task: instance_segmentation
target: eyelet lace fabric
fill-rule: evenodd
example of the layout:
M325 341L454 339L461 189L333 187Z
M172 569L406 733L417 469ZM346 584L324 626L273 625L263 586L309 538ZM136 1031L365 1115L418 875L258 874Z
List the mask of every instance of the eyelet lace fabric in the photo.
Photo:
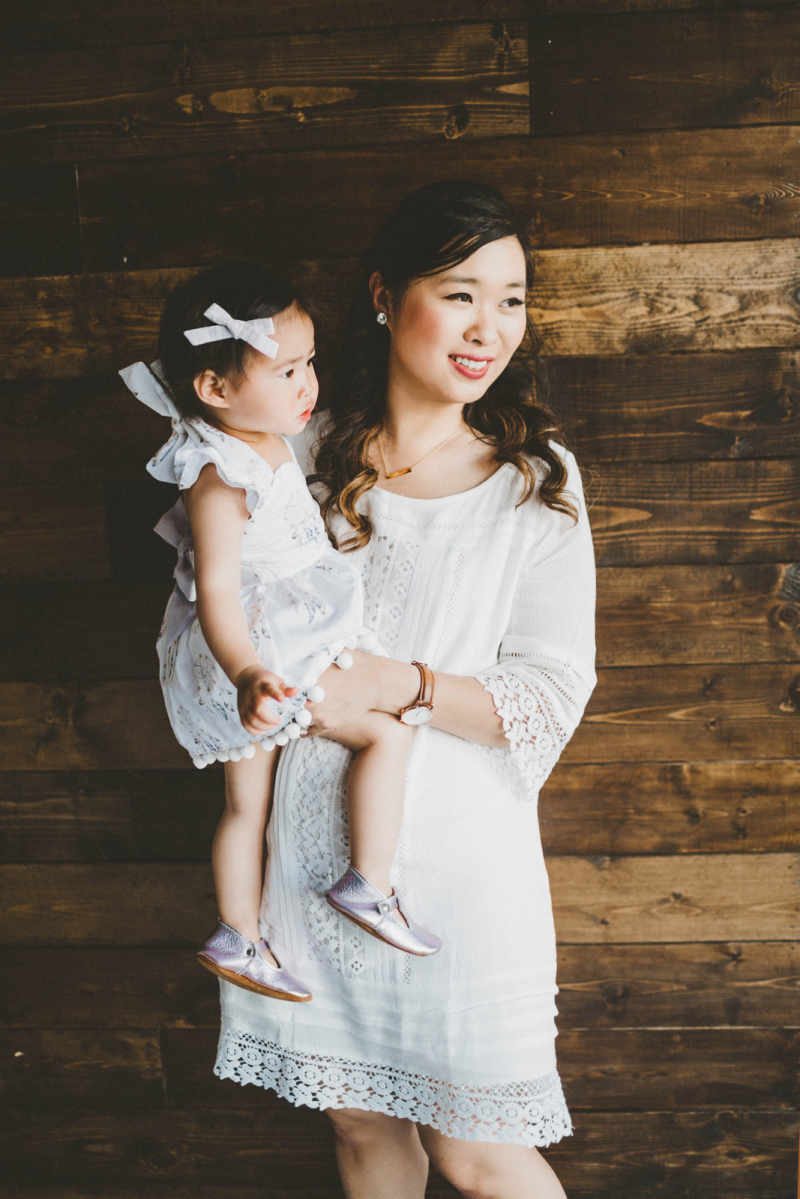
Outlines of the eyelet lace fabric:
M251 1084L275 1090L278 1095L292 1103L318 1109L346 1107L379 1112L431 1126L446 1136L472 1141L521 1144L530 1147L544 1147L571 1133L572 1126L557 1071L530 1081L497 1086L460 1086L386 1066L288 1050L277 1044L225 1026L222 1031L215 1073L244 1085Z

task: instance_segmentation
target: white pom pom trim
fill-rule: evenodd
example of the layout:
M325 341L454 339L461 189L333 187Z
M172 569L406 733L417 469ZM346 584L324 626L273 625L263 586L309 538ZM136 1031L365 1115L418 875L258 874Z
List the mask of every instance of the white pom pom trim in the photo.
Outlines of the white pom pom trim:
M242 747L240 751L243 759L251 759L255 756L256 748L255 744L249 743Z
M340 668L344 670L350 669L353 665L353 659L350 653L343 651L335 660L335 664Z
M275 735L274 740L275 744L282 747L288 744L289 738L286 732L282 730Z
M311 713L305 708L299 710L295 716L295 722L302 728L306 728L310 726L313 720Z
M325 697L325 692L323 688L317 684L308 689L308 700L312 702L321 702Z

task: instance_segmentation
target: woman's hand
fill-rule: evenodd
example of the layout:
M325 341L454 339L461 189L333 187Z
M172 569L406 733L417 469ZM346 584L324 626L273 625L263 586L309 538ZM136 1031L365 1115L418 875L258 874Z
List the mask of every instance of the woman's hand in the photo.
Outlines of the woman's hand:
M287 687L281 678L260 666L245 668L236 679L238 709L241 721L246 731L252 735L268 734L274 726L280 724L281 719L268 704L269 699L275 699L279 704L299 690L295 687Z
M334 665L328 668L318 681L325 692L325 698L317 703L308 702L307 707L314 720L307 730L310 735L322 735L351 723L361 717L364 713L377 707L379 665L387 660L357 651L352 651L353 665L348 671Z

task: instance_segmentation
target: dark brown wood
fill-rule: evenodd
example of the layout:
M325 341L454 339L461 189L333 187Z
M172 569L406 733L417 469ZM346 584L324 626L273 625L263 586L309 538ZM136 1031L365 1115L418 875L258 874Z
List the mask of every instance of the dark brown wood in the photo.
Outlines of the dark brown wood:
M572 1030L562 1028L557 1044L558 1066L571 1110L672 1110L720 1107L775 1110L796 1105L800 1034L795 1030L749 1029L662 1029L597 1031L592 1029ZM218 1030L167 1029L161 1032L162 1057L168 1103L177 1107L262 1107L265 1099L256 1087L238 1086L214 1077L213 1069L218 1039Z
M602 671L584 721L564 752L565 762L688 761L764 758L790 759L800 752L800 676L794 665L761 664L617 668ZM0 686L0 752L5 770L23 771L187 769L188 757L172 735L157 682L148 679L77 684L6 683Z
M436 180L466 178L499 187L528 226L534 244L543 247L701 241L796 236L800 201L799 126L544 138L506 138L476 142L458 140L432 144L372 146L367 149L232 154L181 158L166 173L159 158L82 164L78 172L86 269L93 271L172 267L206 264L247 253L279 261L357 256L394 205L414 188Z
M532 130L539 134L766 124L797 121L800 111L797 89L797 60L791 49L800 35L800 13L786 10L605 14L599 18L553 17L532 22L530 51Z
M2 1060L0 1108L40 1110L45 1107L162 1107L164 1094L160 1046L157 1035L146 1032L0 1029Z
M612 858L550 857L548 864L559 940L566 943L678 942L731 940L735 935L748 940L795 940L800 902L800 855L788 853L730 854ZM17 945L49 944L54 940L82 946L198 945L214 926L216 911L209 867L203 864L104 864L0 865L0 900L6 916L0 932L0 944Z
M558 952L559 1028L564 1029L653 1027L766 1026L795 1025L800 984L800 942L727 942L649 945L562 945Z
M210 856L211 840L224 803L224 777L221 768L198 772L192 768L180 771L165 771L62 773L9 772L0 774L0 860L7 862L38 861L207 861Z
M0 243L0 275L7 276L67 274L84 270L81 248L76 170L72 163L50 163L36 166L21 166L4 169L0 176L0 220L3 230L3 239Z
M164 513L170 509L178 499L178 489L156 480L143 472L138 480L106 483L104 489L106 504L106 521L111 569L114 579L130 583L156 583L161 595L168 596L171 590L176 559L176 550L154 532L154 528Z
M612 666L700 662L795 662L800 658L800 564L781 566L763 564L738 566L656 566L636 568L603 567L597 574L597 612L598 664Z
M544 353L550 356L641 354L679 351L732 350L761 347L800 347L800 304L797 299L800 252L797 239L766 239L759 241L625 247L602 247L542 251L536 256L537 273L528 308L539 331Z
M423 22L434 26L447 21L523 18L528 14L524 0L492 0L489 13L483 0L410 0L402 5L387 5L384 0L275 0L266 7L257 0L218 0L200 7L187 0L176 0L167 7L156 0L138 0L134 3L110 0L99 10L86 0L33 0L21 8L5 8L0 19L0 38L7 49L21 52L180 41L189 34L196 39L271 37L279 33L399 26ZM764 0L752 0L750 7L756 7Z
M626 459L634 461L777 457L800 454L800 360L795 352L772 350L743 350L731 353L665 354L619 357L569 357L544 359L545 397L563 422L568 442L581 459Z
M583 1029L796 1025L800 975L800 942L741 942L560 945L558 959L560 1030ZM218 982L197 964L194 947L176 948L169 946L86 948L51 944L45 955L40 947L10 946L0 950L0 1021L5 1027L110 1029L217 1028L219 1020ZM51 984L54 974L59 979L59 1003L53 1005Z
M52 1187L74 1199L89 1188L97 1194L156 1196L168 1185L170 1196L246 1197L252 1199L264 1194L264 1179L269 1177L270 1199L335 1199L332 1132L322 1112L284 1109L236 1109L57 1113L8 1113L3 1122L2 1135L7 1183L24 1182L27 1193L39 1199L56 1199ZM746 1195L785 1199L794 1183L797 1119L791 1111L595 1112L579 1114L576 1132L546 1152L569 1194L596 1198L630 1191L638 1196L683 1199L702 1193L728 1198ZM298 1163L303 1163L302 1181L298 1189Z
M784 548L786 562L795 556L800 526L800 459L785 460L666 463L582 463L597 563L602 566L769 562Z
M107 579L110 570L105 529L105 514L102 489L98 485L77 484L26 488L0 487L0 580L33 580L44 582L75 579Z
M539 802L544 852L551 854L679 854L703 852L751 852L800 850L800 819L796 797L800 791L800 763L746 760L731 762L663 763L629 762L604 765L561 763L544 786Z
M379 142L502 136L529 133L527 30L525 22L444 23L432 38L425 26L398 27L388 37L380 31L361 30L173 43L7 56L0 77L0 148L11 161L87 160L240 151L249 149L316 148Z

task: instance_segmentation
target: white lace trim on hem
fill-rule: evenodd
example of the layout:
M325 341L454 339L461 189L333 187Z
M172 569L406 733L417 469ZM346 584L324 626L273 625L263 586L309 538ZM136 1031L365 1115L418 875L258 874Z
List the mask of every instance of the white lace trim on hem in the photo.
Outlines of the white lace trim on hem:
M536 1079L495 1086L457 1085L386 1066L290 1050L223 1024L214 1074L245 1085L250 1083L270 1089L297 1106L325 1109L346 1107L379 1112L431 1126L444 1135L462 1140L520 1144L526 1147L546 1147L573 1131L558 1072L554 1071Z

